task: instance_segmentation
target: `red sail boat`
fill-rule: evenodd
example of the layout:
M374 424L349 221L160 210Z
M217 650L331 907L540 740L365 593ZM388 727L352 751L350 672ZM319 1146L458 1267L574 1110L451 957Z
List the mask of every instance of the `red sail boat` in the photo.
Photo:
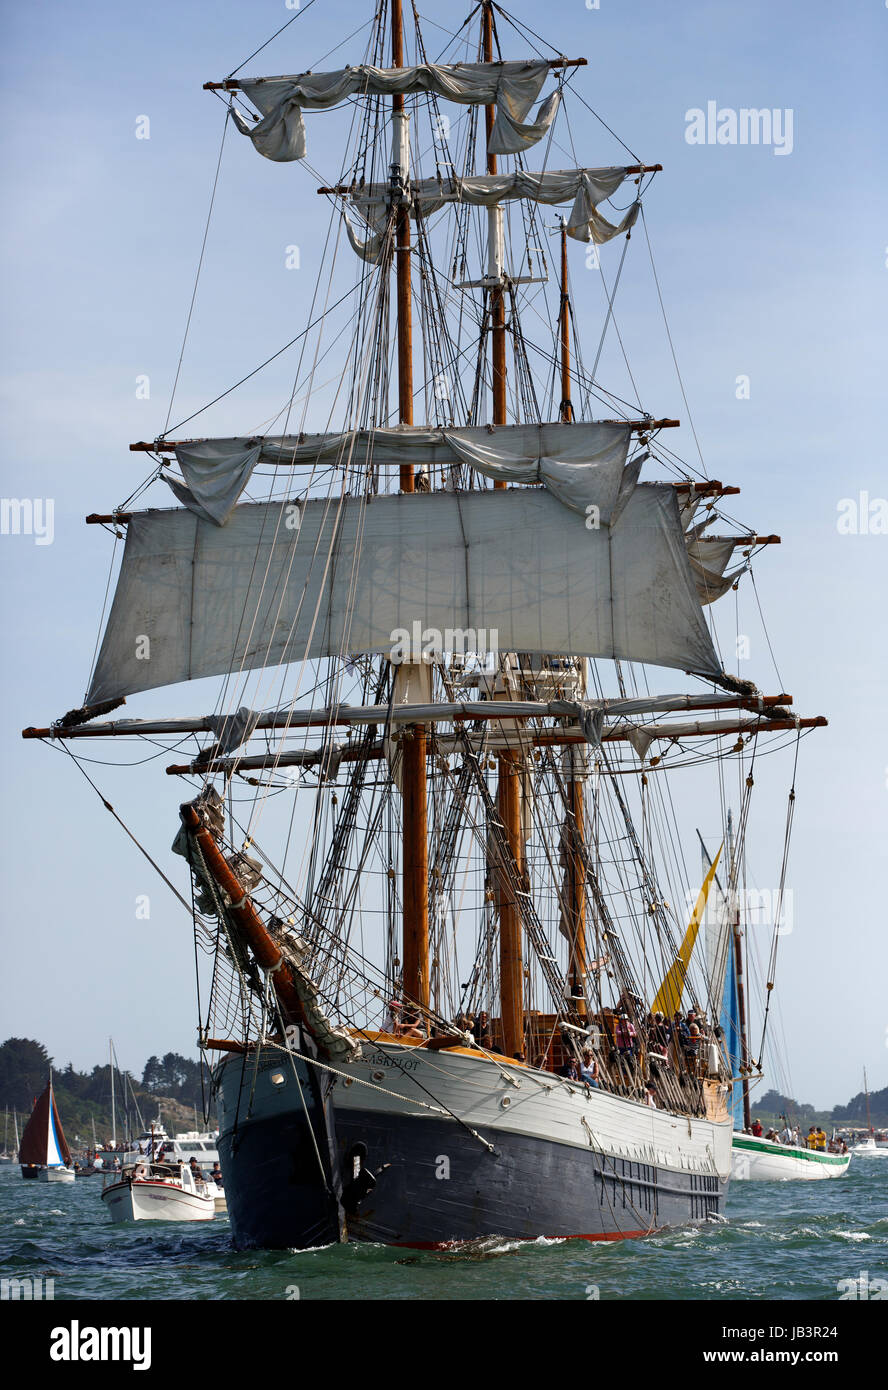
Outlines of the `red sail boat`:
M23 1133L19 1153L22 1177L26 1179L38 1179L44 1181L74 1181L75 1175L71 1162L71 1156L64 1134L53 1094L51 1071L47 1086L35 1103L34 1108Z

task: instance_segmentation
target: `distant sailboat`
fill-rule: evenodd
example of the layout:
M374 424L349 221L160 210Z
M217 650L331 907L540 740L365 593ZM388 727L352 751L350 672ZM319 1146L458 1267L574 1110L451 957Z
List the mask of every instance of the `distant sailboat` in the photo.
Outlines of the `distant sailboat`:
M737 883L740 867L734 844L732 815L728 812L728 874L727 893L722 895L722 912L714 933L713 957L720 963L711 976L717 983L713 1003L720 999L720 1021L734 1084L732 1103L735 1127L732 1144L732 1181L749 1181L821 1180L842 1177L851 1165L850 1153L840 1153L808 1147L804 1141L791 1142L785 1129L783 1139L770 1139L753 1133L750 1099L750 1078L760 1073L761 1063L754 1060L749 1047L743 961L744 937L738 904ZM710 862L704 845L704 863Z
M9 1109L7 1105L5 1112L4 1140L2 1153L0 1153L0 1165L10 1165L15 1162L18 1149L18 1135L15 1111L13 1111L13 1117L15 1137L15 1142L14 1149L10 1152L9 1145Z
M858 1157L883 1157L888 1156L888 1149L880 1148L877 1144L871 1118L867 1076L864 1067L864 1090L866 1105L868 1134L867 1138L851 1146L850 1152Z
M75 1175L71 1163L71 1157L55 1103L51 1072L47 1087L37 1100L22 1136L19 1152L22 1178L46 1181L74 1181Z

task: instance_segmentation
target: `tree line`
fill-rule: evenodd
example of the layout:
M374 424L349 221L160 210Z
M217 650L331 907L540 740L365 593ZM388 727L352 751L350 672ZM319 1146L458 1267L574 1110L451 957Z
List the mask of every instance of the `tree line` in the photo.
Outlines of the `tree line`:
M94 1121L100 1140L111 1135L111 1068L109 1063L94 1066L91 1071L77 1071L70 1062L63 1066L54 1062L43 1044L33 1039L9 1038L0 1047L0 1108L28 1116L35 1100L44 1089L52 1066L55 1098L64 1129L88 1139ZM169 1051L162 1056L152 1055L145 1064L141 1078L114 1067L114 1083L118 1133L136 1130L136 1104L147 1124L155 1119L159 1102L174 1101L201 1114L204 1102L200 1062Z

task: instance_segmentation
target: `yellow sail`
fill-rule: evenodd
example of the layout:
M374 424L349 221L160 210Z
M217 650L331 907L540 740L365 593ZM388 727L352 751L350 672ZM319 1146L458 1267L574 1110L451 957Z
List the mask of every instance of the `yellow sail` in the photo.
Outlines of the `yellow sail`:
M706 874L697 899L692 916L676 960L665 976L653 1004L653 1012L662 1012L667 1019L671 1018L674 1012L681 1008L683 990L690 959L703 917L708 896L724 844L722 843Z

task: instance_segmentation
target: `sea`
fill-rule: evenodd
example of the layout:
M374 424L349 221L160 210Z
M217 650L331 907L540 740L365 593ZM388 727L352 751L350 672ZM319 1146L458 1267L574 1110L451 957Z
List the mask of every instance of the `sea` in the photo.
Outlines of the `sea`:
M89 1177L64 1185L23 1181L16 1165L0 1167L0 1280L29 1279L56 1300L461 1301L707 1301L807 1300L830 1303L888 1298L888 1151L883 1158L855 1158L843 1178L816 1182L733 1182L723 1221L662 1231L645 1239L595 1243L541 1239L528 1243L492 1238L440 1252L417 1252L374 1245L344 1245L299 1252L234 1251L226 1216L201 1224L112 1224L100 1199L101 1178Z

